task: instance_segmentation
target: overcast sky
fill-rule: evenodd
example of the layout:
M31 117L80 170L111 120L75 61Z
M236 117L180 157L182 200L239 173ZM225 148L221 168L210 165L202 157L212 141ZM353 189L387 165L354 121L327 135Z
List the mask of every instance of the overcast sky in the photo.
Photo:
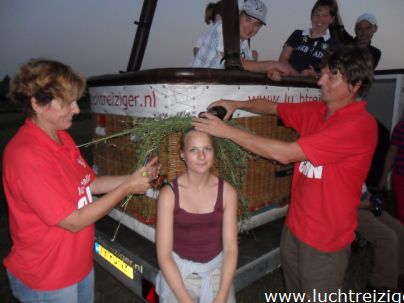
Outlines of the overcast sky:
M19 64L33 57L47 57L65 62L88 76L115 73L126 69L137 27L133 22L139 20L143 1L137 0L0 0L0 80L7 74L13 76ZM188 66L192 58L193 45L200 34L208 30L208 26L203 22L205 5L211 1L199 0L159 0L143 63L142 69L165 67L181 67ZM345 26L352 34L355 18L364 12L370 12L376 15L379 23L379 29L373 40L373 44L382 50L382 57L377 69L404 69L404 0L339 0L340 12ZM259 52L260 59L277 59L284 42L294 29L310 27L310 11L315 0L262 0L269 6L268 23L252 40L252 47Z

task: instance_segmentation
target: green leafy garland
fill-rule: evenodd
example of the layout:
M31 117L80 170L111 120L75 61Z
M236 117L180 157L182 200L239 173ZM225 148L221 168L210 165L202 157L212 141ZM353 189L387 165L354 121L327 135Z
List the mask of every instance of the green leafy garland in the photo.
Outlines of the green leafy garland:
M169 137L177 133L181 133L185 130L191 127L192 116L183 112L169 117L165 114L152 118L143 118L135 117L133 120L134 127L126 130L121 131L115 134L100 138L78 146L79 147L87 147L91 145L107 141L111 139L127 135L130 135L132 141L142 143L137 145L136 153L137 163L136 167L142 166L145 159L159 153L160 147L162 142ZM242 192L242 187L245 182L248 166L248 161L251 156L251 154L230 140L221 138L215 138L216 148L216 165L219 171L220 176L234 186L238 194L239 199L241 224L246 219L250 218L250 214L248 208L248 202ZM240 128L232 121L228 121L232 126Z
M135 142L142 142L138 144L136 153L138 161L137 167L143 165L143 162L146 158L159 153L161 143L170 136L176 133L181 133L186 129L191 127L191 121L192 117L184 113L178 113L177 115L170 117L163 115L153 118L141 118L135 117L133 120L134 127L131 133L131 140Z
M142 165L144 160L152 154L158 154L162 142L167 138L176 133L181 133L185 130L191 127L191 122L192 118L189 114L183 113L178 113L177 115L169 117L165 115L159 116L155 118L133 118L134 127L131 136L132 140L142 142L137 149L138 166ZM245 219L250 217L248 209L248 202L242 192L242 187L245 182L248 166L248 160L251 154L232 141L227 139L219 138L215 138L216 148L216 162L220 176L234 186L238 194L241 209L240 218ZM236 127L235 123L231 121L229 123Z

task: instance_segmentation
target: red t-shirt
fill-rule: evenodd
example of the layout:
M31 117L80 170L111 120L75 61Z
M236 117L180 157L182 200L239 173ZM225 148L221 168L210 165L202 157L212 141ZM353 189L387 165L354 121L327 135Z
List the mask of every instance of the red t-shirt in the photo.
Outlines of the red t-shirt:
M286 223L294 235L303 242L321 251L328 252L338 251L351 243L354 238L354 232L357 226L357 210L361 195L361 189L367 175L377 140L377 125L375 120L365 109L366 103L362 101L350 104L339 110L325 120L325 116L327 108L323 102L312 102L296 104L278 104L278 114L286 125L295 129L301 135L297 142L309 160L295 163L292 185L291 201L286 219Z
M89 185L94 180L95 176L92 170L82 157L73 140L67 132L62 131L58 133L63 144L58 144L54 141L43 131L27 119L25 123L5 148L3 160L3 184L8 203L10 232L13 244L10 254L4 259L4 264L9 271L31 288L38 290L53 290L66 287L78 282L86 276L92 269L94 226L92 225L76 233L71 232L57 226L57 224L77 209L92 201Z

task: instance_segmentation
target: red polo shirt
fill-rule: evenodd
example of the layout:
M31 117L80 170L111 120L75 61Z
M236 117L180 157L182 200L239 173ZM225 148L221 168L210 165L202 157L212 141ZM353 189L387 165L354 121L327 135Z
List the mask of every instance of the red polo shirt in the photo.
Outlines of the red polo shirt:
M8 204L10 231L13 244L10 254L4 259L4 264L9 271L31 288L38 290L53 290L69 286L83 279L92 269L94 226L92 225L76 233L71 232L57 226L57 224L77 209L92 201L89 187L95 176L92 170L84 160L70 135L63 131L58 133L63 144L58 144L54 141L42 130L27 119L25 123L5 148L3 160L3 184Z
M294 235L303 242L321 251L328 252L338 251L351 243L353 239L357 224L357 209L361 194L361 189L367 175L377 140L377 125L375 120L366 110L366 103L362 101L350 104L340 109L326 120L325 116L327 108L323 102L311 102L296 104L279 104L278 113L285 125L293 128L301 135L297 142L309 160L295 163L292 185L291 201L286 219L286 223Z

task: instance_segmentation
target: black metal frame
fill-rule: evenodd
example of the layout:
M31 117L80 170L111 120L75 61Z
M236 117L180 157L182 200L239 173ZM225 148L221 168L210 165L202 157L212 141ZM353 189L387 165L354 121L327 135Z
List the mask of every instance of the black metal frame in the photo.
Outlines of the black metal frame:
M243 69L240 60L240 42L239 38L240 34L239 27L239 17L238 0L223 0L224 7L226 7L223 13L223 26L224 48L225 69ZM135 22L138 26L126 72L132 72L140 70L148 40L149 34L158 0L144 0L140 18L140 20Z

